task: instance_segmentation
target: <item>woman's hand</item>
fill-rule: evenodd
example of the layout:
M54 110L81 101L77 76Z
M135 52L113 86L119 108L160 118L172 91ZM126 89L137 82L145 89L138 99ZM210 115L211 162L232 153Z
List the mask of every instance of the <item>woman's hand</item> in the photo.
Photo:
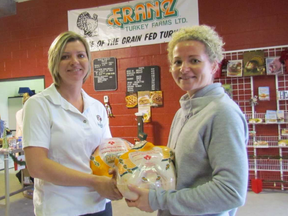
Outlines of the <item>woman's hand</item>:
M117 187L116 182L114 178L110 178L105 176L97 176L97 178L96 182L94 186L95 189L101 196L111 200L119 200L123 198L122 194L120 192Z
M138 199L134 201L128 200L126 198L126 202L129 207L135 207L141 210L142 211L149 212L153 212L149 204L149 189L139 188L133 185L128 185L129 190L138 194Z

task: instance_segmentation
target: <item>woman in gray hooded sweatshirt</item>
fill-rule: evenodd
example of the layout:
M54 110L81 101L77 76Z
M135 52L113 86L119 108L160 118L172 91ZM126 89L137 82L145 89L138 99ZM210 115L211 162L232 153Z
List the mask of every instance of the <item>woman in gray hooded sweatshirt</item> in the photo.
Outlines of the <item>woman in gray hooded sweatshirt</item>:
M181 107L176 113L171 127L168 144L175 152L175 163L177 175L177 181L176 190L150 189L144 189L131 185L129 189L139 194L139 198L134 201L127 200L128 206L135 207L148 212L159 210L157 215L164 216L189 215L222 216L235 216L238 207L243 205L246 198L248 179L248 162L246 150L246 145L248 141L248 129L245 117L238 106L225 92L220 83L214 83L214 75L223 59L222 48L224 44L222 40L214 29L205 25L186 27L174 33L168 45L168 56L170 63L170 71L175 82L186 94L179 99Z

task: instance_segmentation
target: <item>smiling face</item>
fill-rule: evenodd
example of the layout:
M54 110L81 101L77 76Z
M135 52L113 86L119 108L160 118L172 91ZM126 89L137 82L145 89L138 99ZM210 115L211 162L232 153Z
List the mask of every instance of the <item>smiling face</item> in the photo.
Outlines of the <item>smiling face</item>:
M82 85L83 84L83 80L88 71L89 67L89 59L88 59L85 47L81 41L75 40L77 41L68 42L65 47L61 57L61 60L59 64L59 75L61 79L61 85L66 84L73 84L77 83Z
M201 89L208 85L213 83L213 76L217 69L217 62L211 63L208 56L205 51L205 45L201 42L193 40L187 41L182 41L176 44L173 50L173 58L171 68L172 75L176 83L183 91L187 91L188 95L191 96L196 92Z

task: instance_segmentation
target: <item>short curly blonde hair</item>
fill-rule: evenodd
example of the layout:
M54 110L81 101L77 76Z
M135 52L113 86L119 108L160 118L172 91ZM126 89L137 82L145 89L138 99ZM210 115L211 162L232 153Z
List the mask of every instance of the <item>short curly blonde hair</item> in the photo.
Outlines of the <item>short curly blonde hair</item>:
M223 54L224 48L223 50L224 43L222 39L218 34L212 27L205 25L201 25L197 26L189 27L184 27L182 28L178 31L173 33L171 41L168 44L168 50L167 48L169 62L172 63L173 59L173 50L177 43L184 41L195 40L201 42L205 45L207 54L211 63L215 61L216 60L219 64L222 60L223 58Z
M53 78L55 86L59 86L60 85L61 79L59 73L59 66L63 52L67 43L77 41L81 41L84 46L86 50L87 57L89 61L89 66L88 71L86 75L83 80L83 84L91 73L91 57L89 45L87 42L85 38L76 33L71 31L67 31L62 33L57 37L55 39L52 43L49 49L48 54L48 67L51 74Z

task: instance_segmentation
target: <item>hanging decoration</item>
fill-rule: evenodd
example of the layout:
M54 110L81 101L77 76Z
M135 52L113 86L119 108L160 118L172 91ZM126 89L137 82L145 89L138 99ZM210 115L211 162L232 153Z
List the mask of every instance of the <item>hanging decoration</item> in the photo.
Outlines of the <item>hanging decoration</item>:
M256 106L258 103L258 96L256 95L250 99L250 105L252 106Z
M111 106L110 106L109 102L105 102L105 107L109 118L115 117L112 112Z
M286 66L286 73L288 73L288 49L287 48L281 52L281 55L279 61L280 59L280 62Z
M285 64L285 61L288 60L288 49L287 48L281 52L281 54L280 59L279 59L282 64Z

